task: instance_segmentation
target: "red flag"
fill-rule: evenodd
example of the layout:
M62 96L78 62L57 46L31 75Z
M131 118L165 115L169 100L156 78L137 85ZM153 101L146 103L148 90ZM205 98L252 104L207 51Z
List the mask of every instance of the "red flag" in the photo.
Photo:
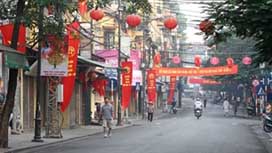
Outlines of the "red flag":
M170 84L169 91L168 100L168 104L172 104L174 96L176 85L176 76L170 76Z
M156 71L154 70L148 70L147 73L147 88L148 102L150 102L154 103L156 99Z
M64 100L61 106L61 111L64 112L69 105L73 92L75 80L77 63L77 58L79 47L80 40L79 38L79 34L75 29L79 30L79 22L73 22L73 23L67 26L68 42L68 76L64 77L62 81L63 81L64 93Z
M88 9L87 4L87 0L78 0L78 10L80 14L80 15L84 15L87 11Z
M5 24L7 25L0 26L0 30L3 36L2 43L6 46L10 46L13 32L14 26L13 24ZM19 30L18 41L17 50L23 53L25 53L26 49L26 30L25 26L21 25L20 24Z
M122 74L122 108L124 109L128 108L130 102L132 87L131 88L132 80L132 70L133 72L132 65L133 65L131 61L127 61L129 62L122 62L121 64L122 68L126 70Z

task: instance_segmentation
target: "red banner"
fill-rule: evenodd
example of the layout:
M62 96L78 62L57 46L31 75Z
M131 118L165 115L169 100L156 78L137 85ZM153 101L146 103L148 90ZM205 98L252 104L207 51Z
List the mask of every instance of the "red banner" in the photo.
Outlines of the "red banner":
M228 66L208 67L204 68L154 68L155 71L156 69L156 74L160 76L209 76L224 75L237 74L238 72L238 65L234 65L230 67Z
M156 71L152 70L148 70L147 73L147 88L148 102L151 103L151 101L154 105L156 98Z
M73 22L73 23L67 26L68 42L68 75L65 77L63 77L63 81L64 93L64 100L61 106L61 111L64 112L69 105L73 92L76 74L77 61L77 57L80 43L79 34L75 29L79 30L79 22Z
M189 78L188 82L192 84L201 84L214 85L218 85L222 83L220 82L218 82L214 80L199 78Z
M128 108L129 104L130 104L131 92L132 86L131 88L132 82L132 74L133 68L132 70L133 63L129 61L127 62L123 62L121 63L122 69L124 69L126 70L122 72L122 109L124 109Z
M167 101L167 104L172 104L175 92L176 84L176 76L170 76L170 82L169 89L169 93Z
M0 30L3 36L2 41L2 43L6 46L10 46L13 32L14 25L12 24L8 24L6 25L0 26ZM25 26L21 25L20 24L19 31L18 39L17 50L20 51L21 53L25 53L26 49L26 30Z

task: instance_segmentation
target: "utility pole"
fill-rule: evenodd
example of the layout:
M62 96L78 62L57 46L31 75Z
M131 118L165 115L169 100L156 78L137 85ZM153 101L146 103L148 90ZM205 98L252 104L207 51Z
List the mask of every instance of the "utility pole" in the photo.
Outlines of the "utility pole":
M121 77L121 68L120 70L121 64L121 10L122 12L121 7L121 0L118 0L118 20L117 18L118 22L118 67L117 71L118 75L117 77L118 77L117 81L118 79L118 110L117 115L118 113L117 120L117 126L120 126L121 124L121 100L122 94Z
M41 3L40 2L39 11L39 17L38 30L39 28L38 36L39 42L38 47L37 64L37 69L36 86L36 105L35 122L35 127L34 140L33 138L32 142L42 142L44 141L41 139L41 116L40 107L40 103L41 97L40 99L41 77L40 73L41 71L41 43L42 45L41 39L43 35L43 7Z

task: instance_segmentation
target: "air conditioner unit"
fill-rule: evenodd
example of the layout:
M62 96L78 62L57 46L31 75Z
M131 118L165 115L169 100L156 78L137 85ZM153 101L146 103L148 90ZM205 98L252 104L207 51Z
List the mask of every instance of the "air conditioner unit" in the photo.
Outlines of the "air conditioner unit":
M63 101L63 84L59 84L57 87L57 102L62 103Z

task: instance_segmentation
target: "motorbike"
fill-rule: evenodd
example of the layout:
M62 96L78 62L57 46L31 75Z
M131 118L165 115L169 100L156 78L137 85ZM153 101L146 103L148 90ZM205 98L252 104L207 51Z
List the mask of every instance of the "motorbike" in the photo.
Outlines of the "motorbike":
M264 112L263 117L263 130L268 133L271 133L272 131L272 115L270 114L265 114Z
M200 109L196 109L195 111L195 115L197 118L198 120L202 115L202 110Z
M255 113L255 108L252 106L247 106L247 110L248 116L253 116Z
M175 106L172 111L173 111L174 114L178 113L177 112L177 108Z

